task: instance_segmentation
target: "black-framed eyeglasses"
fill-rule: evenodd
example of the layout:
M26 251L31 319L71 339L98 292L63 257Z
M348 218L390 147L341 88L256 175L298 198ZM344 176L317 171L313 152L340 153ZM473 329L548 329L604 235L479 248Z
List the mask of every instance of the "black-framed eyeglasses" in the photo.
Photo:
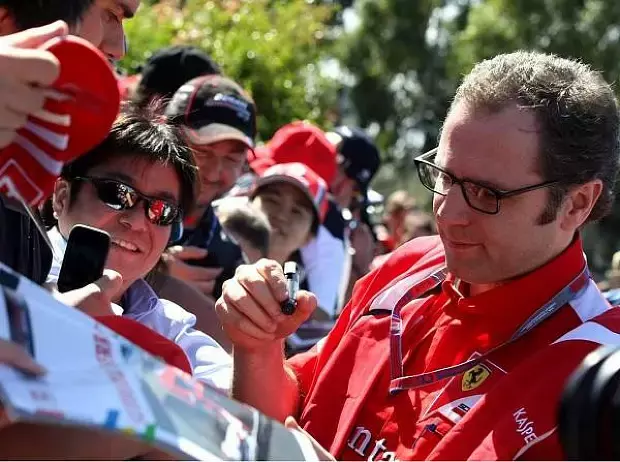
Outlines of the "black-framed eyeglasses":
M159 226L170 226L176 221L181 221L183 213L180 207L173 203L167 200L148 196L138 191L133 187L117 180L104 178L88 177L75 177L74 180L86 181L92 184L96 191L98 197L105 205L114 210L119 211L133 209L141 200L144 204L145 214L148 220L152 223Z
M434 164L433 161L437 153L437 148L436 148L414 159L420 180L423 185L432 192L443 196L447 195L452 185L459 185L467 204L472 208L480 212L487 214L498 214L500 207L500 201L505 198L511 197L535 190L555 185L559 181L546 181L541 183L512 190L500 190L466 179L461 179Z

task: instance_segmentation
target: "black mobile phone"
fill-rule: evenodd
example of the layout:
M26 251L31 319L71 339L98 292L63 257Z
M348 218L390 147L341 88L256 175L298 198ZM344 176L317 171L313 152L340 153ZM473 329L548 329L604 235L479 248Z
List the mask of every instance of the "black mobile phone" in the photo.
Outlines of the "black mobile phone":
M65 292L83 287L97 280L102 276L110 245L110 235L104 231L84 225L77 224L73 227L70 233L60 272L57 286L60 293Z
M19 294L11 289L4 287L2 289L9 322L10 332L10 337L13 342L21 346L24 350L28 352L31 357L35 358L35 353L30 316L27 304L23 297Z

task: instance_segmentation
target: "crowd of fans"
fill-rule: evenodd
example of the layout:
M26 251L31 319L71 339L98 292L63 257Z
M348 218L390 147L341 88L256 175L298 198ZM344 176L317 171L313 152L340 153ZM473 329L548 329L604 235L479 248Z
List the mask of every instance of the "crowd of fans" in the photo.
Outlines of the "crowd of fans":
M608 213L618 164L619 108L610 86L584 64L545 54L520 52L500 56L477 65L460 86L446 119L437 149L415 159L420 182L433 193L433 214L426 212L405 190L391 193L378 214L369 207L371 184L381 166L381 154L372 139L359 127L322 128L305 121L291 121L267 140L258 140L256 117L260 111L241 82L232 81L201 49L179 45L155 52L137 76L118 78L125 103L104 142L63 167L50 198L37 212L48 233L44 237L22 205L0 196L0 261L50 290L58 299L110 325L110 316L128 318L157 333L188 360L181 366L199 380L307 434L320 457L377 460L416 459L561 459L554 410L566 378L596 345L620 342L617 290L604 297L589 278L579 235L581 226ZM42 70L59 64L36 47L47 39L72 33L89 40L114 62L127 48L121 24L137 12L140 0L48 0L37 3L0 0L0 137L0 149L10 144L16 131L44 102ZM6 457L140 459L166 456L143 443L109 444L102 435L75 435L68 430L0 423L0 454ZM61 294L55 288L72 226L82 223L109 232L112 242L103 278L85 288ZM290 260L299 264L302 289L292 316L279 311L286 294L282 265ZM1 342L0 360L35 375L44 371L12 343ZM141 345L138 330L129 338Z

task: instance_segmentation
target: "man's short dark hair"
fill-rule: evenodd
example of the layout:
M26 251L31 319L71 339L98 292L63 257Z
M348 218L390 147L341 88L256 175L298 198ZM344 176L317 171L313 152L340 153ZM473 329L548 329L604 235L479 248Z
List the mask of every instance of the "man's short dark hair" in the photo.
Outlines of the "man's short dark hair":
M603 182L603 190L588 219L592 222L603 217L611 210L620 152L618 103L610 86L601 75L585 64L553 55L536 52L519 51L514 53L500 55L492 59L481 62L467 75L457 91L452 108L462 102L471 110L499 111L513 104L533 112L539 125L540 155L540 169L544 179L558 181L559 185L551 187L548 205L539 219L540 225L555 221L558 208L571 186L583 184L598 178Z
M75 26L82 18L85 13L93 4L95 0L0 0L0 8L5 8L10 14L18 29L22 30L34 27L42 26L58 20L64 20L70 26Z
M192 79L206 75L220 75L221 71L216 62L205 52L198 47L186 45L179 45L158 50L147 60L142 69L140 81L137 86L133 101L139 105L147 105L153 98L171 99L178 89Z
M181 187L180 205L186 215L191 212L195 204L198 183L197 170L191 148L186 143L181 129L177 126L168 122L162 113L162 108L160 104L155 103L141 108L130 106L125 107L115 122L106 139L99 145L90 151L64 167L60 177L71 182L76 177L87 176L90 170L96 166L107 163L110 159L129 156L152 163L162 163L172 166L177 173ZM72 182L70 203L76 199L82 182Z

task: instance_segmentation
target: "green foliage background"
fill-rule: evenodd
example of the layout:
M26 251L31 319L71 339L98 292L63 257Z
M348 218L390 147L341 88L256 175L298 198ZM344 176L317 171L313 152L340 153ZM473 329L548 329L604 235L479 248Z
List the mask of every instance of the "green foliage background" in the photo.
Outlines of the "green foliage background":
M183 8L179 8L179 2L160 2L142 5L139 14L127 24L129 52L120 65L129 73L135 73L147 58L157 49L174 44L192 44L203 48L222 68L225 73L243 85L252 95L259 109L258 129L263 139L268 139L278 127L295 119L308 119L320 124L327 124L329 113L325 109L335 105L337 94L336 82L321 77L317 69L320 62L327 57L331 46L328 36L329 22L334 12L333 6L312 4L301 0L261 0L221 1L187 0Z

